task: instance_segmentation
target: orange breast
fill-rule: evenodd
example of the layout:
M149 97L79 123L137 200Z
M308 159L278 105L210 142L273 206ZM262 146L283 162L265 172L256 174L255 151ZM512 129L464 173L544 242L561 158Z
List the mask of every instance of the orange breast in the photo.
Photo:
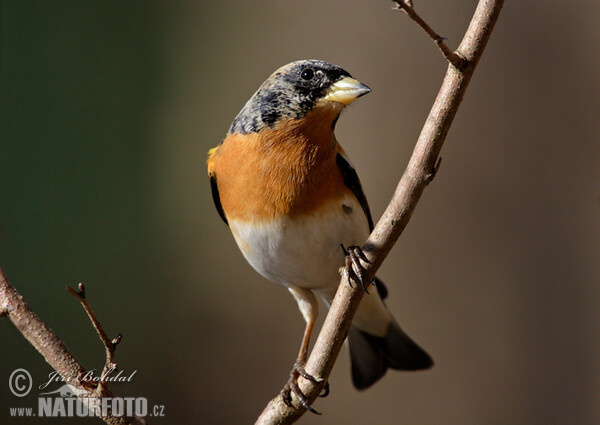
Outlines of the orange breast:
M231 133L209 158L209 167L216 176L222 206L228 218L249 221L273 218L283 215L296 216L312 213L327 203L340 200L350 192L346 187L336 162L337 146L331 128L331 120L325 120L313 113L309 113L301 120L287 119L272 129L266 128L259 132L245 135Z

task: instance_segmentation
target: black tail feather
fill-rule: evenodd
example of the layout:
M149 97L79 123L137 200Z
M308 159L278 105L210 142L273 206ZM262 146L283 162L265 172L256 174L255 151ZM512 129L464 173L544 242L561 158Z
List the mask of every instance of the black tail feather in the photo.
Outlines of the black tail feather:
M368 388L385 375L388 368L399 370L415 371L429 368L433 366L433 359L420 347L396 324L392 323L385 337L378 337L367 333L354 326L350 328L348 339L349 343L353 383L356 388L360 390Z

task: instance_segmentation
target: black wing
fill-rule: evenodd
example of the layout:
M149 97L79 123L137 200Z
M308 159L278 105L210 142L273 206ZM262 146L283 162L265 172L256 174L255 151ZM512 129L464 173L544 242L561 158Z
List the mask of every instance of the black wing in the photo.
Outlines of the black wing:
M210 180L213 199L216 208L220 216L225 223L228 224L228 222L221 204L217 183L217 179L215 174L211 173L209 176Z
M357 174L353 167L348 162L340 153L337 153L336 159L336 163L340 169L345 183L348 188L350 188L358 200L368 220L369 230L373 231L374 226L369 206Z

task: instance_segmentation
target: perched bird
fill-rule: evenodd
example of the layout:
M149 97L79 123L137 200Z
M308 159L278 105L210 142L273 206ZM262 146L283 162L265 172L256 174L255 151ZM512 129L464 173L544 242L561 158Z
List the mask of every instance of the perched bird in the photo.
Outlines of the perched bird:
M320 60L300 60L279 68L258 89L235 118L224 140L209 152L208 169L214 202L221 217L229 226L239 248L252 267L269 280L285 287L293 295L306 322L301 348L283 395L287 403L292 390L306 407L311 408L297 386L298 375L314 380L304 369L311 332L318 313L317 294L329 305L340 282L339 268L343 266L355 279L360 272L360 259L366 259L357 246L363 244L373 228L371 213L356 172L335 137L334 129L339 116L346 105L371 90L342 68ZM417 370L431 367L433 363L429 355L408 337L398 325L382 300L388 292L380 281L375 279L377 290L364 295L349 332L349 343L353 384L359 389L365 389L382 377L389 368L400 370Z

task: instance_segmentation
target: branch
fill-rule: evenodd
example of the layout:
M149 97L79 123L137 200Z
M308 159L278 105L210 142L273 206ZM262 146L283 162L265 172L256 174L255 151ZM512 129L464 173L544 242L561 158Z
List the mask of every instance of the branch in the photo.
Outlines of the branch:
M414 9L412 0L394 0L396 4L394 10L400 10L406 14L425 31L436 44L446 59L457 68L461 68L466 65L466 61L455 52L454 52L445 44L445 38L436 33L416 12Z
M117 370L117 365L114 360L114 354L116 347L122 339L122 334L119 333L113 340L110 340L105 332L86 298L84 283L79 283L77 291L69 286L66 287L67 291L79 300L91 321L101 340L106 350L106 362L101 375L97 390L98 394L103 397L106 397L108 393L107 382L107 378L111 371Z
M99 400L104 397L115 397L104 383L103 387L90 380L85 380L81 378L87 375L85 369L74 356L59 337L32 311L23 298L9 282L0 268L0 317L8 317L19 331L36 349L42 355L46 361L70 386L78 398L86 400L86 406L101 406L101 403L94 404L89 402L90 398ZM101 416L99 410L95 410L96 414L103 419L105 423L113 425L145 424L141 418ZM85 303L84 307L90 316L97 330L102 329L84 298ZM111 344L118 344L117 337Z
M437 97L427 118L408 165L386 210L363 247L364 252L371 263L363 265L370 279L377 271L406 226L426 186L432 179L439 166L438 157L447 134L475 69L488 41L505 0L480 0L470 24L457 51L453 53L465 62L459 67L450 64ZM327 380L347 334L353 316L363 295L364 291L360 285L351 286L344 275L306 366L306 370L310 375ZM292 424L306 411L294 398L294 408L286 406L279 396L271 400L257 420L256 424ZM323 386L301 378L299 382L301 390L312 403L316 399Z

